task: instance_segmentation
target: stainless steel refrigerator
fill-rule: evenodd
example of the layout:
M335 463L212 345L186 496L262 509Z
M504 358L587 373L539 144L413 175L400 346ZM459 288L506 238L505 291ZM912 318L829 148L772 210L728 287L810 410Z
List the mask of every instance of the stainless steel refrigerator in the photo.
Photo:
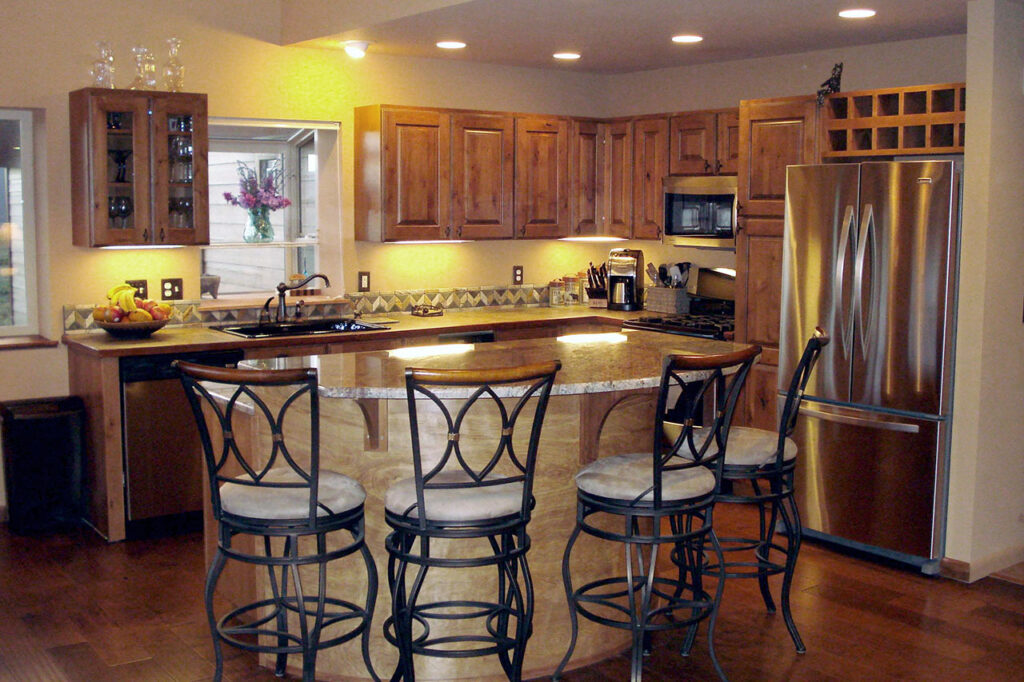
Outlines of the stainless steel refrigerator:
M803 347L817 325L823 327L833 339L823 352L807 387L795 437L799 447L796 495L806 533L918 565L926 572L935 572L943 551L949 430L950 426L958 225L959 171L954 160L789 166L787 175L780 344L779 391L785 391Z

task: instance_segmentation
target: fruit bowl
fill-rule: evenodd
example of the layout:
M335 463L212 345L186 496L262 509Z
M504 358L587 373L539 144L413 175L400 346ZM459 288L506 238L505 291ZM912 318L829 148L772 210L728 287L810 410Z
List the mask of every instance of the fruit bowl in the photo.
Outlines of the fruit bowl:
M143 338L147 337L167 324L169 320L158 320L135 322L121 322L113 323L96 320L94 320L94 324L117 338Z

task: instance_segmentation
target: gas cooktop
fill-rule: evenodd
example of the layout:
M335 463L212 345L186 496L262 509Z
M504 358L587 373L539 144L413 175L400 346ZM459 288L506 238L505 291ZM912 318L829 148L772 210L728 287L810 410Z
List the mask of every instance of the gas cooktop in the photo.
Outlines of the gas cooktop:
M725 314L683 314L679 315L649 315L625 321L622 327L724 340L731 337L734 329L734 316Z

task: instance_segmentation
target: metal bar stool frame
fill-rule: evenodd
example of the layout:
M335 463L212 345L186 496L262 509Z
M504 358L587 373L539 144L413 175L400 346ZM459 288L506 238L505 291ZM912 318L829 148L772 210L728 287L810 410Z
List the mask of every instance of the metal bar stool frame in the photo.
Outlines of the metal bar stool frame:
M724 560L723 566L709 566L709 571L724 568L725 579L744 578L757 578L760 592L769 614L777 610L770 591L768 577L783 574L780 598L784 621L798 653L805 653L806 649L791 613L790 594L793 576L802 541L802 526L794 495L794 475L797 458L785 459L786 444L793 434L805 388L822 350L831 340L821 328L817 328L808 341L791 378L781 416L775 449L765 465L744 465L730 463L728 453L723 468L723 481L749 482L752 494L733 492L719 494L718 502L754 505L758 508L759 537L755 538L735 537L719 537L723 553L729 560ZM749 561L731 558L741 553L753 553L753 559ZM776 536L780 522L785 545ZM771 558L773 550L781 555L782 561Z
M485 370L454 370L409 368L405 371L416 495L401 512L386 505L385 520L393 530L386 539L389 584L392 600L392 614L384 623L384 637L399 649L399 662L392 679L410 682L415 679L414 654L454 659L496 655L509 680L520 681L526 644L531 634L534 605L533 584L527 560L530 538L526 531L534 504L532 485L541 430L555 376L562 364L557 361ZM498 594L495 602L453 599L422 604L416 602L429 569L492 566L498 567ZM432 503L431 496L448 491L468 492L518 484L523 487L514 511L491 518L443 519L439 503ZM483 401L495 404L503 426L495 452L481 469L475 469L467 462L460 447L460 430L468 414ZM418 402L436 406L448 427L446 446L435 464L425 468L421 446ZM432 539L486 539L492 552L488 555L456 558L430 555ZM454 621L483 618L486 634L432 635L430 621ZM517 453L513 443L514 429L526 406L536 401L525 457ZM504 458L519 472L510 476L495 475L495 469ZM442 401L465 398L454 415ZM465 480L444 479L443 473L453 471ZM406 579L409 566L418 567L411 583ZM501 399L516 398L510 410ZM414 623L423 630L414 636ZM508 633L514 620L513 634Z
M204 597L216 660L215 680L223 679L222 642L243 650L276 655L275 675L284 676L288 654L301 654L303 681L314 681L317 652L361 636L361 655L372 678L378 680L369 655L369 635L378 586L376 567L365 541L363 503L340 505L348 507L335 512L325 502L319 488L325 474L337 480L340 475L319 469L319 423L318 374L315 369L255 370L213 367L176 360L175 364L199 428L209 482L213 515L218 523L217 551L207 573ZM266 567L272 596L238 607L217 619L213 604L215 588L228 559ZM232 513L223 507L221 491L225 484L265 490L265 495L294 490L309 499L306 513L287 518L268 518ZM328 563L357 553L361 556L367 573L367 592L364 604L328 596L326 583ZM245 401L265 419L271 433L272 449L265 463L255 466L234 435L233 418ZM309 408L309 466L303 468L290 451L282 429L288 411L306 400ZM274 387L294 388L275 413L255 389ZM233 538L240 534L262 537L263 554L252 554L231 546ZM316 565L316 594L305 594L299 568ZM328 551L327 536L337 531L348 531L352 540ZM212 394L202 382L212 382L231 390L228 398ZM316 551L299 554L299 539L312 536ZM228 476L221 471L231 461L243 469L241 476ZM220 430L221 451L215 452L210 423ZM338 625L348 629L322 640L325 629ZM298 633L289 630L289 614L298 618ZM357 489L356 499L366 496L357 482L342 476ZM283 538L283 548L275 555L271 542ZM289 481L274 477L283 471L294 473ZM275 643L260 643L260 637Z
M720 577L713 593L704 585L707 545L721 562L720 546L713 530L713 507L719 490L726 442L739 391L761 349L757 345L730 353L712 356L668 355L664 360L656 407L651 453L642 455L650 461L651 485L632 498L600 496L580 489L580 472L577 476L577 522L564 551L562 569L572 628L569 648L553 675L557 680L571 658L579 634L578 615L603 625L631 631L631 681L641 681L643 656L652 632L688 627L683 653L689 653L700 622L707 619L709 655L720 678L726 679L714 651L714 627L724 582ZM625 545L625 575L596 580L573 589L570 567L572 550L581 533ZM695 473L698 468L710 470L714 480L699 494L666 499L662 492L665 481L677 475ZM670 444L662 436L670 391L679 387L683 400L684 427ZM673 577L656 576L658 547L663 544L671 546L670 557L678 573ZM623 519L622 533L603 529L590 521L590 517L601 514ZM698 425L705 396L715 404L712 427L702 431ZM608 615L600 615L590 605L604 609ZM701 372L700 378L686 378L692 372ZM668 533L663 527L662 520L669 520Z

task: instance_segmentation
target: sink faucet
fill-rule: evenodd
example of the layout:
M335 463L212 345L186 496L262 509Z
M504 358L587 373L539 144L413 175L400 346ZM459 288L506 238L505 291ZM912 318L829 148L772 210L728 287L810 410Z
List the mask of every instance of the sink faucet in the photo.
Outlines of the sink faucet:
M325 274L316 273L307 277L299 283L290 285L284 282L280 282L276 287L278 300L275 321L279 323L287 320L286 292L290 290L298 289L303 287L311 281L317 278L322 279L325 287L330 287L330 282Z

